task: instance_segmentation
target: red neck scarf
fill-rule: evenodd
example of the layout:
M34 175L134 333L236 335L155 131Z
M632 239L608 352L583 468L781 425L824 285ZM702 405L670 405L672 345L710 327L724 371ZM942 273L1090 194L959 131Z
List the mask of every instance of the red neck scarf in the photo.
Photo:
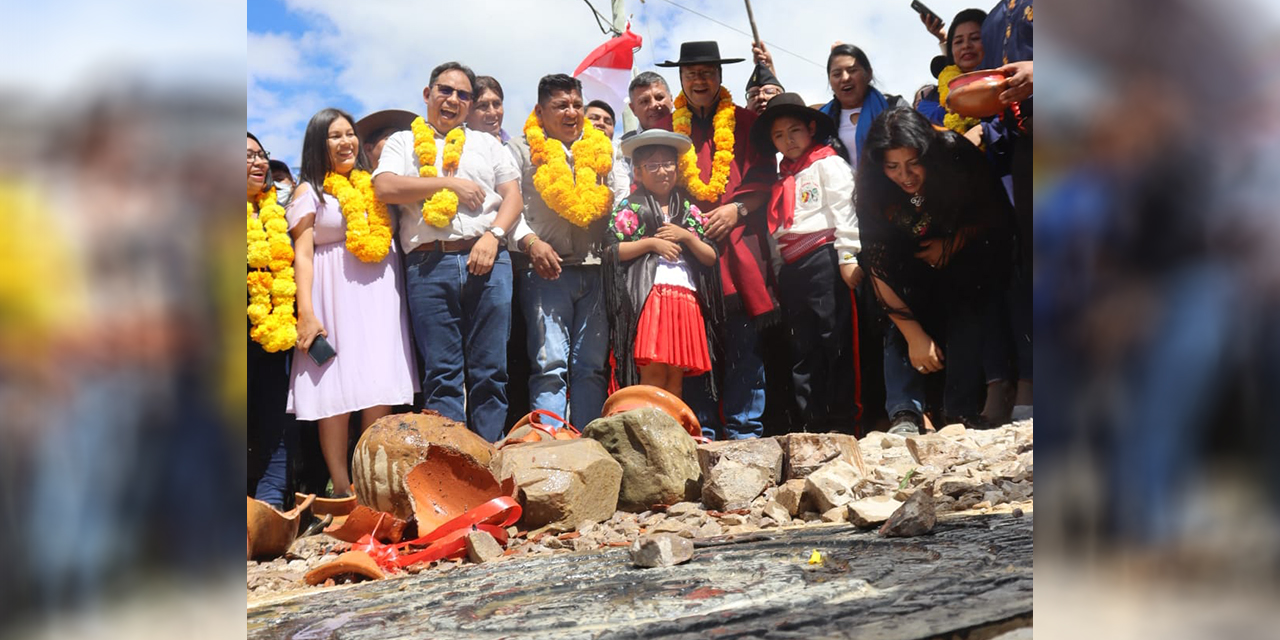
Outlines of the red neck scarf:
M795 205L795 175L809 167L813 163L824 158L836 155L835 150L828 144L812 144L800 158L793 160L784 158L780 164L779 173L781 179L773 184L767 217L769 234L773 235L778 228L788 228L792 225Z

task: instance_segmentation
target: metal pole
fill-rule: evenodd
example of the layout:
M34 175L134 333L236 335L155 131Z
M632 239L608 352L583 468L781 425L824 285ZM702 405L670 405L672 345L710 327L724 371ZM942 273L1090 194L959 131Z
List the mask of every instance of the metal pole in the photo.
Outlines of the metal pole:
M612 8L612 26L615 31L619 33L623 32L626 26L627 20L627 15L625 11L625 0L612 0L611 4ZM629 104L624 104L621 112L622 120L620 128L622 132L632 131L638 128L638 121L631 110ZM637 73L633 59L633 64L631 72L633 79Z

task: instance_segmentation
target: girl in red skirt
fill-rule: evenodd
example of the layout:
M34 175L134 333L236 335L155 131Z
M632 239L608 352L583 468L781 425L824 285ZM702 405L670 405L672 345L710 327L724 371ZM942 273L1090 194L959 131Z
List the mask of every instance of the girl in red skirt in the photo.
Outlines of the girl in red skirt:
M689 137L661 130L649 130L621 141L621 151L630 158L638 186L630 196L618 203L608 221L604 243L606 306L609 314L611 344L617 364L615 374L620 387L643 384L659 387L680 397L684 377L700 375L711 370L711 336L722 314L715 246L704 239L707 218L679 187L677 158L691 146Z

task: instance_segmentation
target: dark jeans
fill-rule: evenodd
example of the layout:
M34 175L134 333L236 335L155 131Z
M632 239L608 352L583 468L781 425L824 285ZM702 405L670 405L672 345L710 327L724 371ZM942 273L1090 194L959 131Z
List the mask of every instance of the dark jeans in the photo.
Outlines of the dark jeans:
M706 390L706 376L717 372L684 379L683 398L701 422L704 436L715 440L722 431L723 439L744 439L762 437L764 430L762 417L765 407L765 371L758 331L752 318L743 312L737 311L727 315L724 329L726 362L718 363L724 370L719 402L712 400Z
M945 376L943 402L943 412L949 418L975 415L980 411L987 380L984 373L984 319L997 299L991 298L986 304L959 304L945 310L945 317L941 322L925 323L927 327L938 327L928 333L942 351L944 369L936 375ZM914 368L910 361L908 344L895 324L885 328L884 357L884 370L886 389L886 409L890 417L900 411L924 412L926 375Z
M1009 299L1009 316L1017 357L1018 377L1023 380L1033 380L1033 324L1031 316L1032 293L1033 241L1032 213L1033 209L1032 181L1033 153L1031 135L1016 137L1012 160L1012 192L1015 214L1018 251L1018 264L1014 270Z
M512 272L510 257L506 249L500 248L491 271L483 276L473 276L466 271L469 253L413 252L406 255L406 279L409 307L418 349L424 363L424 384L425 408L434 410L451 419L466 423L471 430L492 443L501 438L507 411L507 387L506 351L511 322Z
M850 424L839 425L840 417L851 423L853 416L850 410L854 385L851 354L852 326L850 291L840 276L837 255L832 245L827 245L781 268L778 277L778 291L792 356L791 372L798 423L805 430L821 431Z
M269 354L251 340L248 345L247 387L248 447L248 494L257 499L282 509L294 501L289 489L292 482L290 460L297 448L298 428L295 417L285 411L289 386L288 365L292 357L292 350Z

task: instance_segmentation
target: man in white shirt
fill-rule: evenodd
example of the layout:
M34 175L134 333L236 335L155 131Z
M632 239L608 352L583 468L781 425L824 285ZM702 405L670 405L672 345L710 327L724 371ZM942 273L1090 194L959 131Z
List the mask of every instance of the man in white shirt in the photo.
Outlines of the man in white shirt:
M630 179L626 169L615 162L608 176L602 176L614 195L595 221L584 228L569 221L549 205L535 185L534 178L539 166L533 161L527 136L514 136L508 144L521 172L525 212L513 235L514 249L528 256L529 267L518 270L521 304L529 331L528 351L531 364L530 397L532 408L551 411L582 427L599 416L607 390L608 322L604 310L600 253L605 227L614 202L630 192ZM585 115L580 81L564 74L551 74L539 80L537 113L546 138L544 144L562 146L571 171L575 162L570 148L583 136Z
M398 132L387 139L374 178L375 193L384 203L399 205L399 242L406 254L406 291L418 349L424 361L425 406L462 423L492 443L501 438L507 411L507 376L506 347L511 328L512 270L504 240L519 218L521 207L519 172L510 154L495 137L463 127L474 96L475 75L469 68L454 61L436 66L423 93L428 115L414 130ZM442 227L426 222L423 202L444 191L457 195L456 213ZM422 177L415 135L433 135L436 157L426 159L437 167L437 177ZM456 170L445 171L446 135L460 127L465 136ZM448 214L447 194L443 209Z

